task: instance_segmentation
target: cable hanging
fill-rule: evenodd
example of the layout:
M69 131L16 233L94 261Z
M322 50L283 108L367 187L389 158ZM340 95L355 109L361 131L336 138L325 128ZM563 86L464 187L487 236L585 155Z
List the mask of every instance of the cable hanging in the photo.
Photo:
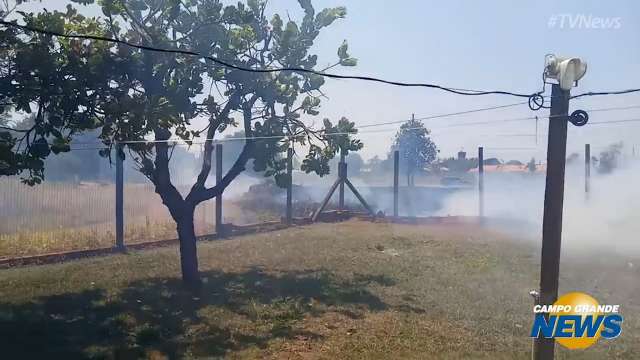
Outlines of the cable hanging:
M483 95L506 95L530 99L532 96L541 97L540 93L527 94L496 90L491 90L487 91L483 90L465 89L448 87L435 84L423 83L415 83L387 80L370 76L344 75L322 72L310 69L297 67L287 67L264 69L258 69L242 67L220 59L191 50L158 48L158 47L137 44L117 39L95 35L73 34L68 34L51 30L47 30L11 22L0 20L0 24L5 26L52 36L67 38L102 41L119 44L142 50L166 53L172 53L193 56L206 59L228 68L241 71L257 73L292 72L312 74L329 78L338 79L346 79L368 81L403 87L420 87L437 89L460 95L476 96Z
M296 67L287 67L263 69L258 69L242 67L220 59L194 51L181 49L169 49L132 43L118 39L94 35L78 34L70 34L23 25L16 22L11 22L0 20L0 24L5 26L52 36L67 38L102 41L124 45L142 50L157 52L181 54L203 58L228 68L241 71L257 73L292 72L312 74L329 78L358 80L374 82L403 87L420 87L436 89L460 95L474 96L487 95L507 95L516 97L527 98L527 102L530 109L535 111L544 108L549 108L544 105L545 99L544 90L528 94L497 90L479 90L448 87L435 84L423 83L413 83L388 80L370 76L344 75L322 72L311 69ZM617 91L605 91L581 93L570 97L571 100L587 96L618 95L640 92L640 87ZM571 117L573 123L581 123L585 121L582 113Z

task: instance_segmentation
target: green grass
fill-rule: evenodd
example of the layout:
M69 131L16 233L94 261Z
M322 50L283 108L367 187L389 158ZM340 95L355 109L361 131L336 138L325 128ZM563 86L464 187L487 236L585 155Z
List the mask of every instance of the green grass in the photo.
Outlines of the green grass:
M441 358L529 359L530 351L531 300L528 291L537 287L539 256L535 246L496 233L472 227L395 225L353 221L337 224L320 224L198 245L204 287L196 296L181 289L177 249L172 247L45 266L0 271L0 343L3 359L67 358L124 359L224 358L327 359ZM621 337L612 341L600 340L597 345L585 351L558 350L560 359L635 359L640 352L640 287L638 267L629 267L627 263L640 264L639 258L595 255L591 258L565 258L562 263L561 292L576 290L590 293L603 303L621 303L625 320Z

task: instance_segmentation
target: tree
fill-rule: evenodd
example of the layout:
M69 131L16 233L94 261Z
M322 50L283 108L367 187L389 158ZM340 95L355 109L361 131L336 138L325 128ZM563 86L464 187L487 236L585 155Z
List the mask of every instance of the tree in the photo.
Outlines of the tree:
M358 177L364 166L364 161L361 156L357 152L345 157L345 161L347 165L348 171L349 176L353 176ZM340 157L336 156L330 162L330 169L336 173L338 172L338 166Z
M599 173L605 174L612 173L618 166L618 159L621 154L621 151L623 147L623 142L619 142L609 145L605 150L600 153L600 157L598 163L597 161L598 166L597 168Z
M438 150L435 144L429 136L430 132L421 121L412 119L402 124L396 135L391 151L399 150L401 162L400 165L404 170L407 176L407 182L408 186L413 186L415 173L423 170L425 166L429 165L436 159Z
M193 219L196 205L222 194L227 187L245 168L248 161L253 160L254 170L273 176L280 185L288 182L284 152L296 141L309 149L302 168L325 175L339 137L330 135L336 130L327 119L322 130L307 126L301 119L301 114L318 115L324 81L322 76L292 71L252 73L194 57L172 53L147 51L116 43L73 40L4 27L0 36L3 47L14 50L2 54L0 60L8 65L2 75L2 84L12 84L0 89L0 97L16 101L18 111L37 112L35 125L20 136L11 131L0 132L0 158L7 169L2 174L30 172L24 180L35 185L44 178L43 159L52 153L68 151L73 134L92 129L100 129L99 137L106 148L101 151L102 156L129 156L151 182L176 223L179 236L182 278L188 285L197 287L200 282ZM276 13L269 20L265 14L267 1L254 0L225 6L218 0L161 1L157 0L101 0L100 5L105 18L86 18L69 5L66 12L24 13L20 20L30 26L61 32L71 32L110 37L147 46L198 51L241 68L264 69L283 67L316 68L318 56L308 53L320 31L346 15L345 7L328 8L317 13L309 0L298 0L304 12L302 21L286 20ZM183 197L172 182L170 162L174 136L188 143L204 137L202 161L195 181L187 195ZM220 182L211 188L205 184L211 171L214 138L229 127L240 127L247 138L236 160L226 171ZM346 41L338 47L338 60L333 66L355 66L357 61L348 54ZM191 123L206 117L206 125L198 130ZM113 146L118 143L125 145L114 153ZM94 0L75 0L90 5Z

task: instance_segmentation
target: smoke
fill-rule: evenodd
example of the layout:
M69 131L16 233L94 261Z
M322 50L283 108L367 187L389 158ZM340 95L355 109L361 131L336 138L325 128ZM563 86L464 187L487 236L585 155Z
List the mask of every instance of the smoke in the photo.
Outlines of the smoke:
M640 162L631 160L620 163L618 167L609 173L601 173L593 168L591 179L591 188L588 197L585 191L585 179L583 163L577 161L567 165L565 180L565 191L563 221L563 249L575 253L603 251L628 255L640 253L640 241L636 238L640 230L639 216L640 212ZM485 215L493 219L499 219L501 229L511 232L523 238L538 242L541 238L544 201L545 175L541 174L495 174L487 173L485 177ZM474 216L478 214L478 190L474 189L456 193L447 198L442 209L434 214L438 215L463 215Z

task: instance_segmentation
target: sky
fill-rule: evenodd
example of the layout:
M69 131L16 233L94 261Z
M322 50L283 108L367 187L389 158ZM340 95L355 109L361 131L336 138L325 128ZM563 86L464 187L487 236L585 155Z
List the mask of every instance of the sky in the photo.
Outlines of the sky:
M345 38L349 43L350 54L360 60L356 68L332 68L335 73L372 76L398 81L430 83L460 88L532 93L541 89L545 54L578 57L589 64L587 73L572 93L640 88L640 2L632 0L610 2L600 1L488 1L457 0L452 1L314 0L317 12L324 7L347 6L348 15L323 31L314 46L320 65L335 62L337 48ZM324 118L336 120L344 116L360 125L408 119L413 115L423 117L520 102L524 99L507 96L460 96L432 89L396 87L352 80L329 80L323 90L330 99L324 101L317 122ZM478 146L485 146L485 157L526 160L532 157L545 161L548 110L531 112L526 104L503 109L424 121L443 158L464 150L474 157ZM640 153L640 122L569 127L568 152L582 152L585 143L591 143L596 154L612 143L622 141L626 146L625 151L630 154L634 145ZM640 118L640 93L625 95L581 98L571 101L570 111L639 105L634 109L594 112L589 115L592 122ZM398 124L371 128L378 132L358 135L365 145L360 154L366 159L376 156L386 157ZM302 12L296 0L269 0L270 11L299 19ZM535 120L446 128L452 124L517 118L539 116L537 137ZM44 0L40 3L28 4L26 9L58 9L66 5L67 1ZM100 15L95 9L88 12Z

